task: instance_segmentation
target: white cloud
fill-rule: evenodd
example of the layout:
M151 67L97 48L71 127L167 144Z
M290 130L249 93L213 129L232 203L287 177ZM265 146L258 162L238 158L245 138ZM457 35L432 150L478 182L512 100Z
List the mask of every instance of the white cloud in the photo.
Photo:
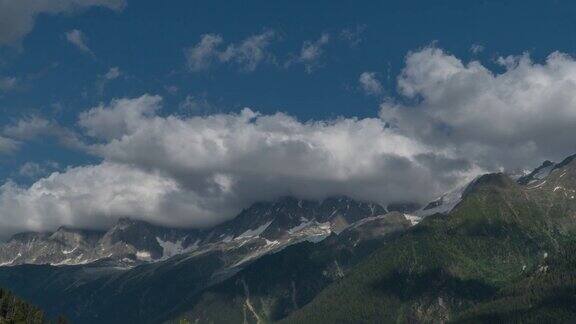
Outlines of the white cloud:
M53 161L47 161L42 163L32 162L27 162L22 165L19 170L18 173L20 176L31 179L36 179L49 173L54 170L59 169L59 164Z
M239 113L189 117L161 114L162 102L161 97L146 95L138 98L114 100L108 104L89 109L80 115L79 124L93 144L85 146L87 151L102 159L102 163L54 173L28 187L7 183L0 190L0 235L18 230L51 229L63 224L85 227L104 227L120 216L129 216L171 226L204 226L224 221L252 203L285 195L296 195L303 198L321 198L334 195L348 195L354 198L381 202L414 201L423 202L481 172L534 166L544 159L557 160L576 150L573 141L576 124L576 61L567 55L552 53L544 63L533 63L527 55L502 59L506 69L496 74L477 61L465 62L437 48L431 47L408 54L406 65L398 80L399 101L388 99L381 105L380 118L343 118L332 120L303 122L285 114L263 115L246 108ZM29 122L38 127L15 127L9 134L38 134L43 122Z
M62 145L72 148L80 149L84 147L83 142L75 132L61 126L57 123L44 118L43 117L34 115L26 118L20 119L14 124L4 127L3 134L13 142L34 140L40 137L49 137L54 138L59 141Z
M324 47L329 43L330 39L330 34L324 33L315 41L305 41L302 46L299 57L297 58L297 62L304 64L306 71L310 73L319 66L322 65L320 61L324 52Z
M219 52L218 48L223 41L222 37L220 35L212 34L203 34L201 38L200 42L196 45L185 50L188 68L192 71L197 71L206 70L210 68L214 61L218 62L219 58Z
M230 218L253 202L289 195L318 199L334 195L347 195L360 199L373 200L383 203L408 200L426 201L431 193L438 193L450 187L464 175L471 173L471 166L465 162L427 147L390 129L379 118L343 119L303 123L286 114L261 115L247 108L238 114L221 114L199 117L159 116L161 97L145 95L139 98L114 100L109 105L92 108L80 116L80 126L97 142L89 147L89 151L103 159L103 164L74 168L62 173L55 173L27 188L8 183L1 189L0 224L12 224L5 232L13 231L16 223L22 229L50 229L62 224L100 228L119 216L129 216L167 225L202 226L217 223ZM15 220L17 214L26 215L29 220Z
M240 42L239 44L230 44L224 49L220 49L223 44L223 39L220 35L212 34L203 34L199 43L185 50L188 70L195 72L210 69L214 64L229 63L236 63L243 71L254 71L260 63L273 59L273 57L267 50L270 45L276 36L274 31L268 30L260 34L253 35Z
M470 50L473 54L477 54L483 51L484 51L484 46L480 44L473 44L472 46L471 44Z
M187 95L183 101L179 105L180 110L185 113L192 114L197 114L206 113L214 110L213 106L205 97L199 96L201 97L191 95Z
M112 80L116 79L122 75L122 73L118 67L113 67L108 70L108 72L104 75L104 79L108 80Z
M99 96L102 96L106 87L110 82L119 78L123 76L123 72L117 67L112 67L103 75L99 75L96 81L96 89Z
M142 120L148 116L154 116L156 111L160 108L161 97L156 96L144 96L134 99L121 99L113 100L109 106L102 105L91 109L82 113L79 118L79 124L85 129L87 134L92 137L104 140L109 140L118 139L125 134L138 128Z
M340 39L341 39L346 42L352 47L356 47L363 41L362 36L362 35L366 29L366 25L358 25L353 28L347 28L343 29L340 33Z
M379 80L378 80L375 72L363 72L359 78L359 82L362 89L367 95L371 95L378 96L382 94L383 88Z
M104 163L94 166L85 166L70 169L63 173L56 172L45 178L39 180L29 187L23 188L9 181L0 188L0 206L6 209L1 211L0 226L2 235L23 229L34 230L52 229L63 224L93 228L102 228L110 224L119 215L131 215L135 213L142 215L149 215L159 211L164 197L178 191L177 184L173 181L151 173L147 173L124 165ZM179 206L175 206L170 215L165 218L167 223L176 216L174 212Z
M234 61L246 71L253 71L262 62L270 59L271 54L267 53L267 49L275 37L275 33L272 31L266 31L260 34L251 36L246 39L237 45L233 44L229 45L225 51L220 54L220 60L224 62Z
M33 29L35 20L39 14L50 14L73 13L97 6L108 8L114 10L121 10L126 4L125 0L60 0L56 1L42 0L0 0L0 45L14 44L19 42Z
M15 140L2 136L0 136L0 154L7 154L12 153L17 150L19 146L19 142Z
M430 47L408 55L405 68L397 80L400 94L411 100L414 104L403 105L389 100L382 105L381 117L396 126L403 134L420 142L440 148L449 148L458 155L489 169L499 168L530 167L545 159L558 160L576 150L573 140L576 127L576 61L570 56L557 52L550 54L544 63L534 63L527 54L499 59L506 69L503 73L494 73L477 61L465 62L435 47Z
M86 42L86 38L82 31L78 30L79 29L75 29L70 31L65 34L67 41L74 45L77 48L81 51L85 53L89 54L94 57L94 54L91 49L87 46Z
M5 127L4 133L10 137L20 140L28 140L36 137L40 135L45 134L52 131L53 127L51 122L41 117L37 116L32 116L27 118L18 120L18 122L12 125Z

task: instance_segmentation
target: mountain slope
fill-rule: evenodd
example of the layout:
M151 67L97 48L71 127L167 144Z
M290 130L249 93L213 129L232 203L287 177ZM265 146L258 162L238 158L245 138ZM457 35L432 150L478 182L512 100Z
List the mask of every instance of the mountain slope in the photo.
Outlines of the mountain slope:
M229 278L261 257L281 250L291 245L307 241L316 242L365 219L377 218L385 209L375 204L356 201L343 197L316 202L287 198L274 202L256 204L242 213L235 219L209 230L184 232L179 232L125 219L97 239L97 246L110 247L105 250L114 252L113 257L97 259L87 264L57 266L28 264L9 267L0 267L0 282L21 295L40 305L50 314L66 314L71 320L85 323L124 322L156 323L174 316L196 302L196 296L205 289ZM54 234L42 234L38 240L40 250L47 242L52 244ZM139 259L136 253L147 251L153 263ZM173 248L178 245L179 252L164 258L167 246ZM140 263L124 261L128 256L122 251L129 251L132 258ZM411 225L402 214L403 227ZM118 252L112 250L119 245ZM161 253L157 246L165 249Z
M178 254L236 247L240 244L250 244L262 250L262 255L274 249L291 244L296 241L305 239L320 240L333 232L339 232L350 224L364 218L384 214L384 208L374 203L356 201L346 197L334 197L319 201L300 200L292 197L285 197L276 201L256 203L240 213L236 218L212 228L201 230L196 229L186 230L162 227L140 221L123 218L105 232L92 231L62 227L53 233L20 233L15 235L6 243L0 245L0 265L38 264L67 265L85 264L102 260L112 261L119 266L129 267L148 262L162 261ZM259 257L258 252L252 257Z
M320 243L314 244L307 242L289 247L282 251L262 258L241 271L233 277L203 292L197 302L174 321L228 323L265 321L269 322L281 319L308 303L323 289L331 283L340 279L353 266L388 240L409 228L412 224L402 213L393 212L382 216L363 219L337 235L333 235ZM225 315L218 310L226 309Z
M576 208L572 193L576 186L576 165L572 160L551 171L548 177L526 185L519 185L504 175L496 174L483 176L467 189L462 200L448 216L438 215L430 216L402 236L379 249L353 269L346 277L325 289L312 302L290 316L284 321L293 323L346 322L398 322L411 321L422 322L454 320L473 307L490 302L511 285L522 283L528 273L537 271L547 255L561 251L574 234Z

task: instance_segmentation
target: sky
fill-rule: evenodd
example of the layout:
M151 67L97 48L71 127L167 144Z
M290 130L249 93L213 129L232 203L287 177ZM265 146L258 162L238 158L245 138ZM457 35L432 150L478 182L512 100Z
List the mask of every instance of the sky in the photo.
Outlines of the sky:
M569 1L326 1L296 1L0 0L0 238L19 232L53 230L61 225L101 229L126 216L168 226L207 227L229 219L254 202L292 195L306 199L320 199L339 194L386 204L396 202L427 202L485 172L530 170L546 159L557 161L576 152L576 37L576 3Z

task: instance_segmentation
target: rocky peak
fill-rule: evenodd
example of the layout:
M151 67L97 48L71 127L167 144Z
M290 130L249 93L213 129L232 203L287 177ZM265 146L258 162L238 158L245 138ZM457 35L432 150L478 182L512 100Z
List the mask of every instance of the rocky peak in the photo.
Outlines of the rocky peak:
M293 197L283 197L273 201L256 203L244 210L234 219L209 229L187 230L164 227L125 217L120 219L106 232L89 231L63 227L52 233L23 233L12 238L21 242L35 242L27 245L20 243L10 246L0 246L0 263L11 264L33 263L72 264L91 262L104 259L114 262L130 262L134 264L165 259L178 254L196 251L242 249L243 253L258 255L303 240L318 241L333 233L339 233L354 223L366 218L380 216L387 212L383 207L375 203L359 201L343 196L337 196L318 201L298 199ZM17 260L10 257L19 253L23 254ZM41 251L50 250L50 255L43 255Z
M134 254L137 256L144 256L143 259L160 259L163 255L163 248L160 244L159 239L161 242L182 240L187 237L187 232L183 230L175 229L154 225L147 222L128 218L120 218L116 224L108 231L106 232L101 241L103 248L112 250L116 253Z
M551 171L555 168L556 168L556 164L555 163L548 160L547 160L542 163L542 164L527 175L520 177L517 181L519 184L524 185L528 184L531 182L543 179L544 178L549 175Z
M561 162L557 164L553 167L553 170L563 168L571 165L573 166L575 162L574 162L576 159L576 154L575 154L566 158Z
M48 233L30 232L21 232L23 233L18 233L14 235L10 238L8 242L19 243L20 243L24 244L46 239L49 235Z
M87 243L91 245L95 243L105 234L101 231L96 231L76 229L62 226L49 236L49 239L61 242L61 243L69 245L73 245L83 243Z

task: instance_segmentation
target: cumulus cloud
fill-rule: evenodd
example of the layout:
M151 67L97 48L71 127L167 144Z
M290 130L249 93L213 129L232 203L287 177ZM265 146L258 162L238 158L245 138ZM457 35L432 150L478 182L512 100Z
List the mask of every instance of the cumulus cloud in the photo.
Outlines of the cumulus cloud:
M75 29L70 31L65 34L67 41L69 42L81 51L88 54L92 56L94 56L94 54L91 49L87 46L87 43L86 38L83 32L77 29Z
M380 119L341 119L333 121L303 123L286 114L261 115L247 108L238 114L224 114L201 117L180 118L173 116L159 117L157 113L161 99L154 96L144 96L140 98L116 101L107 107L97 107L81 116L81 123L88 133L104 142L91 146L91 151L108 161L157 170L177 180L181 186L202 195L227 194L244 203L293 193L316 198L339 193L369 199L381 200L383 196L393 200L416 196L394 185L399 180L393 172L386 172L388 167L411 170L413 175L402 174L403 178L412 180L430 188L441 185L431 179L427 169L421 165L423 155L432 153L422 146L387 129ZM363 183L369 179L374 183Z
M34 162L27 162L23 164L20 168L18 172L19 176L30 179L36 179L49 173L54 170L59 169L59 164L53 161L47 161L42 163Z
M460 159L429 148L389 128L380 118L348 119L302 122L286 114L262 115L247 108L236 114L219 114L201 117L160 116L161 97L146 95L138 98L113 100L110 104L92 108L80 115L79 122L86 135L94 140L87 150L103 160L102 164L79 167L62 172L56 172L27 188L8 182L0 191L0 219L7 227L3 231L13 231L16 225L23 229L50 229L62 224L95 228L106 226L119 216L129 216L171 226L209 226L229 219L254 202L290 195L319 199L334 195L344 195L384 203L409 200L426 201L431 193L443 192L471 172L472 166ZM18 219L17 215L28 215Z
M543 63L534 63L527 54L498 59L506 70L500 73L492 72L478 61L465 62L434 46L408 54L406 61L406 66L398 79L398 91L412 104L402 104L389 100L382 104L381 118L390 123L405 135L427 145L442 148L451 148L457 154L466 158L487 169L523 167L530 167L545 159L558 159L576 151L573 139L576 126L576 61L568 55L556 52L549 55Z
M92 137L103 140L109 140L118 139L131 130L139 127L139 123L146 117L153 116L160 107L161 98L157 96L141 96L143 97L132 99L117 99L112 101L109 106L101 105L82 113L79 118L79 124L85 129L87 134Z
M554 52L542 63L535 63L526 55L502 58L503 71L494 73L477 61L465 62L434 46L407 54L406 65L397 81L399 99L385 99L378 118L341 118L332 120L303 122L287 114L264 115L247 108L238 113L188 117L162 114L162 99L157 96L118 99L87 110L79 115L79 126L90 141L84 147L89 153L101 159L101 163L55 172L29 186L22 186L9 182L0 187L0 234L5 235L18 230L52 229L61 224L93 228L105 227L119 217L128 216L170 226L209 226L230 218L252 203L288 195L317 199L339 194L384 204L403 201L425 202L482 172L535 166L543 159L557 160L576 150L572 139L576 128L576 60L566 55ZM42 122L30 122L37 127L16 127L5 134L36 134L46 128Z
M224 63L236 63L243 71L253 71L263 62L273 59L272 54L268 53L268 48L276 36L275 31L267 30L260 34L253 35L236 44L230 44L225 48L220 48L224 41L221 35L213 34L203 34L199 43L187 49L185 52L188 70L195 72L210 69L213 65Z
M71 130L61 126L57 122L46 119L40 116L34 115L19 120L14 124L6 126L3 131L3 134L13 142L28 141L36 139L40 137L50 137L56 139L63 145L72 148L80 149L84 147L83 141L80 139L79 135Z
M39 180L29 187L24 188L12 182L8 182L0 187L0 205L4 208L0 220L1 235L25 229L38 231L55 228L59 224L78 226L90 228L103 228L111 224L118 215L132 215L136 213L143 215L149 215L159 211L163 198L171 193L178 192L176 183L169 179L123 165L104 163L99 165L76 167L62 173L56 172L45 178ZM175 217L167 217L167 222ZM171 216L175 214L171 208Z
M379 80L378 80L375 72L363 72L359 78L359 82L361 87L364 92L368 95L378 96L382 94L383 88Z
M56 1L40 0L0 0L0 45L14 44L20 42L22 38L32 31L36 17L41 14L50 14L73 13L97 6L107 8L114 10L121 10L126 4L125 0L60 0Z

